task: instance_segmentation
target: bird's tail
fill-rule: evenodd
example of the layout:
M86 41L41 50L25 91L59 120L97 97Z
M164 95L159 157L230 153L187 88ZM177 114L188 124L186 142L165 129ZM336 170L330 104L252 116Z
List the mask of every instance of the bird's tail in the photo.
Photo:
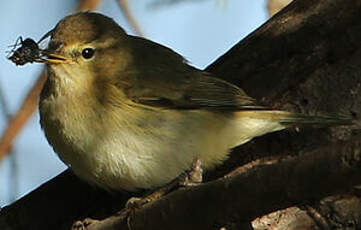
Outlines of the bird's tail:
M329 126L344 125L352 125L352 120L337 117L325 116L317 116L307 115L283 111L271 110L255 110L253 111L240 111L236 112L236 119L233 121L237 122L233 124L239 134L238 142L234 146L244 143L250 140L254 137L264 135L264 134L284 129L288 127L296 126L301 125L315 125L325 127Z
M328 126L347 125L351 125L353 120L339 117L325 116L316 116L297 113L288 112L284 111L262 111L266 114L270 114L270 118L272 116L282 124L287 126L290 125L311 125Z
M351 119L347 119L339 117L325 116L318 116L295 113L283 111L275 111L269 110L271 111L259 111L260 113L260 117L263 112L263 116L269 116L271 120L272 119L276 119L274 120L277 121L281 124L286 126L299 125L310 125L329 126L346 125L350 125L353 123Z

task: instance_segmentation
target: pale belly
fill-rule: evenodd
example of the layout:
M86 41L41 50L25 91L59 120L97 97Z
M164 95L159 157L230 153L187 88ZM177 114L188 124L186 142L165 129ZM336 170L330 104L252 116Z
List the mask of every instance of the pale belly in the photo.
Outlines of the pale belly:
M119 190L135 190L139 188L154 188L165 184L170 181L189 168L193 161L197 158L201 158L204 168L209 168L220 163L226 158L228 149L239 143L239 134L229 131L234 128L234 124L228 124L228 120L222 115L218 115L205 111L190 111L180 112L170 110L166 111L146 112L151 113L139 120L135 120L130 116L120 117L121 111L114 111L119 115L100 116L89 111L85 113L66 110L60 113L53 109L41 113L41 123L49 142L62 160L81 178L91 183L108 189ZM112 119L103 119L108 117Z

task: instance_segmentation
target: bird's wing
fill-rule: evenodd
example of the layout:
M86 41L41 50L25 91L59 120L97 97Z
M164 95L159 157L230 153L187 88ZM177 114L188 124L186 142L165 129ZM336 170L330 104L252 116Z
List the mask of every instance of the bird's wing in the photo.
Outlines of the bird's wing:
M182 85L175 83L170 86L169 82L167 86L169 90L158 89L158 87L152 87L147 93L133 97L131 97L135 102L153 106L182 109L205 109L228 110L257 109L262 109L263 107L256 105L254 99L249 97L239 88L229 83L213 77L203 76Z
M127 82L126 86L123 85L122 90L129 99L137 103L151 106L178 109L203 109L226 110L251 110L266 109L256 104L254 99L246 95L244 91L235 85L214 77L209 73L197 69L191 66L179 55L170 49L153 42L134 37L137 43L136 47L132 51L133 60L131 70L120 73L121 78Z

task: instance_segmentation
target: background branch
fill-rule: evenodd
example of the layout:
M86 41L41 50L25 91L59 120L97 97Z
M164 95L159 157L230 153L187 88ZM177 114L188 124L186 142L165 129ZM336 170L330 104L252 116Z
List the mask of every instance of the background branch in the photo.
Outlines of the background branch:
M143 37L144 35L137 21L134 17L131 10L130 9L128 0L117 0L119 6L123 14L127 20L134 33L139 36L141 36Z
M78 11L95 10L98 6L100 4L101 0L79 0L79 3L76 9Z
M10 153L9 151L15 138L19 133L22 129L37 107L38 98L46 78L44 70L39 76L38 80L34 84L30 89L18 111L10 120L7 127L3 133L0 142L0 162L4 158L6 154Z
M293 0L268 0L267 3L267 8L268 14L270 17L272 16L283 8Z
M18 177L18 168L16 152L15 152L14 148L10 148L9 152L11 156L9 160L10 160L10 170L9 174L10 181L9 179L8 186L9 200L11 201L15 201L18 193L19 188ZM8 123L11 119L11 115L7 101L5 98L5 95L3 91L3 87L0 83L0 105L4 118Z

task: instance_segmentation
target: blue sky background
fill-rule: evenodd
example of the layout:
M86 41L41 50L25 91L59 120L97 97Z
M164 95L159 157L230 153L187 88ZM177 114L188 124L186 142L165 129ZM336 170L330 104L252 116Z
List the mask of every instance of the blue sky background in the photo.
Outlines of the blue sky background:
M192 65L202 69L212 62L252 31L266 21L266 4L264 0L247 1L243 0L207 0L182 3L157 9L150 9L149 4L152 0L130 1L132 11L147 38L170 47L181 54L190 61ZM8 46L14 44L18 36L30 37L37 41L41 36L54 27L61 18L73 12L77 4L77 0L34 0L28 1L22 0L0 1L0 85L11 112L14 113L20 105L22 100L42 69L44 64L29 64L22 67L17 67L6 59L5 51L9 50ZM15 196L17 199L63 171L65 167L48 144L40 128L38 114L35 113L15 142L15 161L18 171L18 191ZM13 198L13 194L9 194L10 170L12 163L7 157L0 165L0 207L9 203ZM128 32L132 33L115 0L103 0L98 11L114 18ZM7 123L0 110L0 131L4 130Z

